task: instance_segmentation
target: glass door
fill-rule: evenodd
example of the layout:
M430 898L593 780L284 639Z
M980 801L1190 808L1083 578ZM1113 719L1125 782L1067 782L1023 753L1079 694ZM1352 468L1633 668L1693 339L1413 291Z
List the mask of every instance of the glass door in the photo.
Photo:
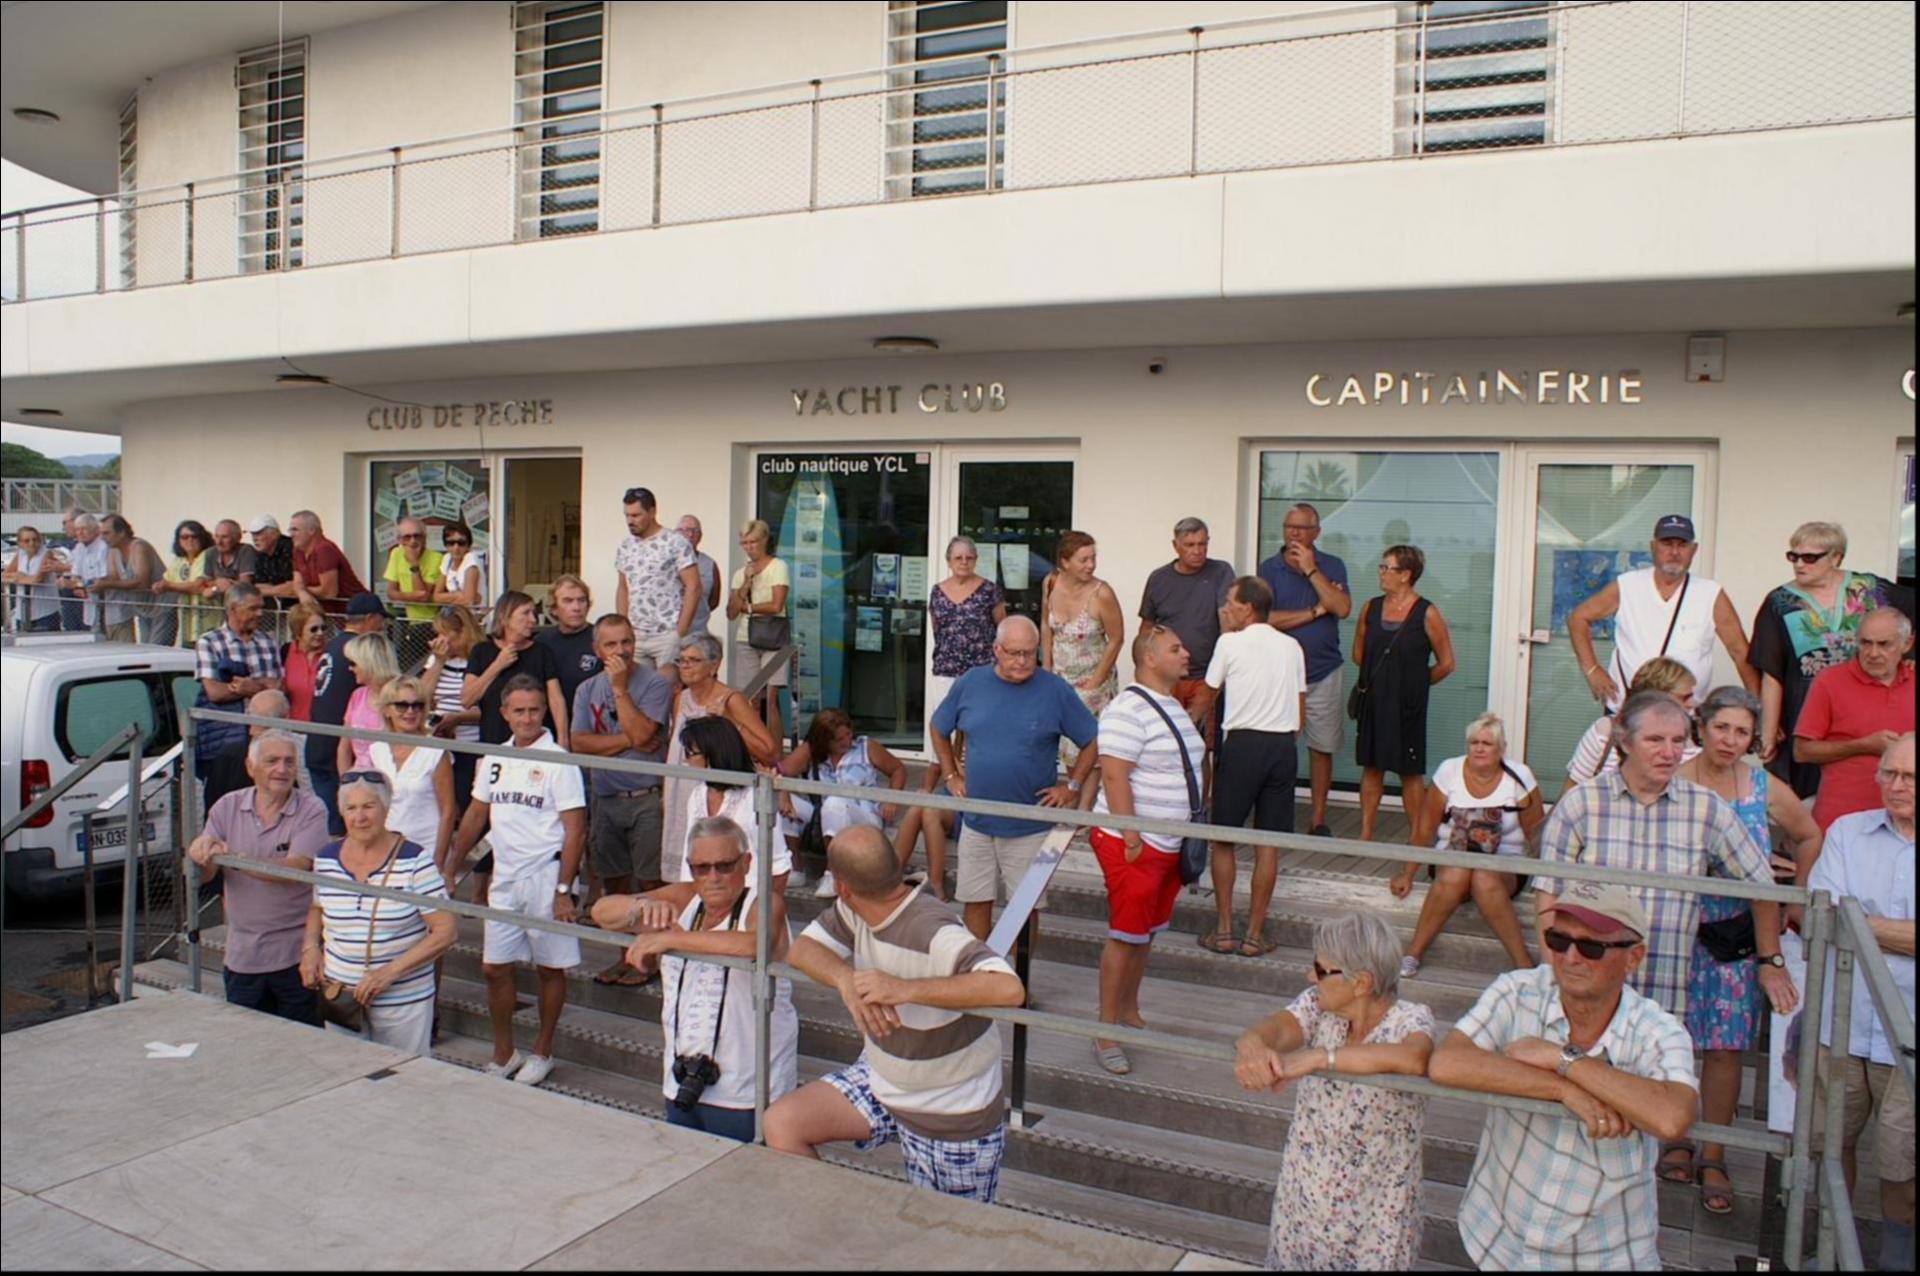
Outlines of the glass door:
M463 522L473 534L474 551L490 562L493 491L490 462L480 457L432 455L401 458L376 458L369 463L369 518L368 555L363 576L384 598L388 587L384 577L389 554L398 541L398 520L410 516L423 524L427 547L439 552L446 527Z
M1055 548L1061 535L1072 528L1074 467L1072 459L1026 455L1016 459L1003 451L991 458L956 453L951 464L955 505L951 522L955 534L971 537L981 553L977 571L1000 586L1011 614L1023 614L1041 624L1041 586L1052 567ZM944 559L935 580L945 576Z
M579 574L581 563L581 488L582 460L578 457L512 457L505 458L504 513L493 557L505 572L502 579L544 605L554 579L563 574Z
M1588 451L1524 449L1527 502L1523 628L1518 634L1517 691L1525 712L1520 753L1550 798L1557 797L1576 744L1601 711L1582 675L1567 635L1566 614L1621 573L1650 564L1652 529L1661 516L1674 513L1692 516L1705 541L1694 570L1709 574L1714 524L1706 502L1710 453L1700 449ZM1593 628L1596 658L1603 663L1612 655L1612 626L1609 620Z

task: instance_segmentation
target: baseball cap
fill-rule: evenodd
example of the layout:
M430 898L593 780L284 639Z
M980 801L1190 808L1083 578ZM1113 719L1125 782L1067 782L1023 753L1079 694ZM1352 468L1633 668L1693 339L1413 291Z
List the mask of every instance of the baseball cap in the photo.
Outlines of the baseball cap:
M1691 543L1697 539L1694 525L1689 517L1679 514L1669 514L1659 519L1654 530L1654 539L1680 539Z
M1650 933L1646 915L1634 896L1625 887L1586 880L1562 882L1561 893L1550 903L1545 911L1563 913L1580 921L1603 937L1624 928L1643 938Z
M248 523L245 530L249 534L255 534L267 529L280 530L280 526L275 516L268 514L260 514Z
M373 615L385 615L385 606L379 596L371 592L364 591L354 595L346 605L345 614L349 618Z

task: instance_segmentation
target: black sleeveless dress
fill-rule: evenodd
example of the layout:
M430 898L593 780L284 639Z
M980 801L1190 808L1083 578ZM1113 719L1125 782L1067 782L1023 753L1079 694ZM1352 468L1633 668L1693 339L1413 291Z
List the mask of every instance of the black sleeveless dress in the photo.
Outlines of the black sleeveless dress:
M1382 619L1385 598L1377 597L1366 604L1366 639L1363 654L1369 690L1358 721L1357 764L1399 774L1424 774L1430 663L1433 650L1425 629L1425 617L1432 604L1424 597L1417 600L1403 623L1390 629Z

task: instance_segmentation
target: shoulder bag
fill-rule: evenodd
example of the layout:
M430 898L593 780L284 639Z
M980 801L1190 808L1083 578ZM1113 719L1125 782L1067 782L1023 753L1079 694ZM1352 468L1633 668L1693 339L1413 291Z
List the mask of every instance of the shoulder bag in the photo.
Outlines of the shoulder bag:
M1346 709L1349 720L1358 721L1364 709L1366 698L1370 691L1373 671L1388 659L1397 644L1399 638L1407 629L1413 617L1409 612L1408 623L1403 623L1393 634L1388 643L1380 652L1373 662L1363 667L1362 674L1349 694ZM1375 615L1373 623L1380 623L1384 616L1384 600Z
M337 1025L349 1031L363 1034L366 1030L366 1007L354 997L356 985L350 985L338 980L326 980L321 986L319 1000L323 1023ZM376 896L369 915L367 940L362 959L363 968L370 966L378 909L383 899ZM387 886L397 859L398 851L404 840L397 838L379 885Z
M755 614L749 611L747 641L750 648L760 651L776 652L788 646L790 641L790 623L787 615ZM749 608L751 608L753 582L750 578L745 585Z
M1161 718L1171 733L1180 752L1190 800L1190 818L1197 823L1205 822L1207 814L1203 807L1197 774L1182 734L1169 714L1151 695L1135 684L1128 688L1147 702ZM1186 886L1200 879L1210 862L1210 843L1204 838L1190 836L1182 839L1179 854L1178 872L1181 883Z

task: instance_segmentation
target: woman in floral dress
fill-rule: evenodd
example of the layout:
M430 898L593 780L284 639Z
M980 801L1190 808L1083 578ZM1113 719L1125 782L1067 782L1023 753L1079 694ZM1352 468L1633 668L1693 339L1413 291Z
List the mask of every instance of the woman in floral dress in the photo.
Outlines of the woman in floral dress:
M1401 944L1395 931L1376 913L1356 912L1322 922L1315 935L1313 985L1288 1006L1247 1030L1236 1042L1236 1079L1247 1090L1277 1090L1295 1080L1299 1086L1275 1192L1266 1265L1269 1270L1409 1270L1419 1254L1424 1097L1327 1079L1332 1076L1382 1074L1425 1075L1435 1024L1429 1007L1397 999Z
M1096 719L1119 692L1116 667L1124 637L1124 620L1116 594L1108 584L1097 577L1096 542L1085 532L1069 531L1062 535L1055 554L1056 570L1048 576L1042 592L1045 624L1041 625L1041 666L1066 679ZM1082 809L1090 809L1097 789L1097 769L1081 794ZM1070 768L1079 750L1063 738L1061 749L1061 766Z

